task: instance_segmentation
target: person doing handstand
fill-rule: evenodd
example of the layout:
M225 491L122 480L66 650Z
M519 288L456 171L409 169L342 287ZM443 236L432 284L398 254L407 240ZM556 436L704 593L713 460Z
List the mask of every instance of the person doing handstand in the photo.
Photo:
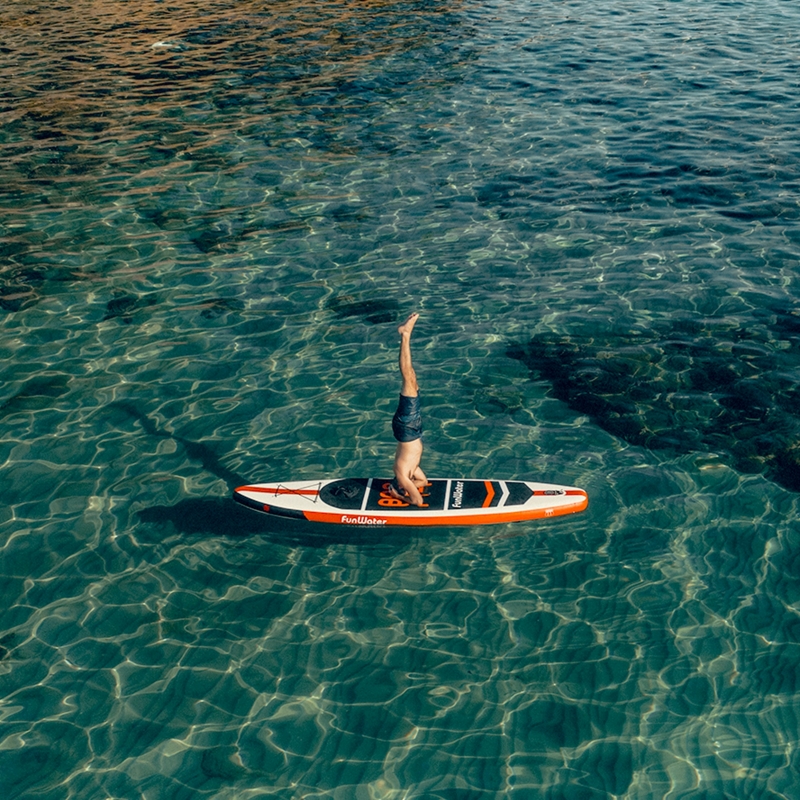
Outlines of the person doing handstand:
M420 466L421 456L423 451L421 410L418 384L412 362L410 346L411 333L420 314L414 313L397 329L401 338L400 342L399 363L402 381L398 406L391 423L394 436L398 442L394 460L394 478L389 486L390 492L397 499L412 503L419 507L425 505L420 491L428 484L427 479Z

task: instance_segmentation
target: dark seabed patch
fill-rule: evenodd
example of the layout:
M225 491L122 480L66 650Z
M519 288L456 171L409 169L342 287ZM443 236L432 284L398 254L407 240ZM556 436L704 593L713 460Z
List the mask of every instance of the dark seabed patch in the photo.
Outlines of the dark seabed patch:
M745 474L762 473L784 488L800 492L800 390L792 376L800 364L800 319L793 308L775 308L766 325L736 328L724 336L691 323L672 323L650 333L606 333L589 338L539 334L523 344L511 343L506 355L525 364L533 380L547 380L552 386L552 395L577 412L589 416L598 426L632 445L680 453L711 452L722 454L735 469Z
M348 295L334 297L329 301L328 306L338 318L345 319L351 317L360 317L372 324L380 324L397 321L399 315L399 303L393 299L372 299L360 300Z
M33 411L52 407L58 399L65 395L69 390L69 376L61 374L42 374L31 378L16 393L0 404L0 419L9 415L23 411Z
M147 307L152 307L156 302L155 298L150 297L142 298L127 294L115 297L106 304L106 311L101 321L107 321L113 319L119 319L126 324L131 324L135 313L140 310Z

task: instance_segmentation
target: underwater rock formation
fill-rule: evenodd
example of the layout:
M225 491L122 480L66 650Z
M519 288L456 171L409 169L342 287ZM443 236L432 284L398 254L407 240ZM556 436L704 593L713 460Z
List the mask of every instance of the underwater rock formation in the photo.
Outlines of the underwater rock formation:
M399 314L399 303L392 299L375 299L359 300L349 295L343 295L331 299L326 306L340 319L345 319L351 317L361 317L371 324L379 324L397 321Z
M699 328L677 324L654 334L603 334L588 339L566 336L536 336L526 343L510 343L506 355L525 364L533 380L547 380L552 386L552 396L566 403L574 411L589 416L595 424L632 445L677 452L715 452L741 473L763 473L771 480L792 491L800 491L800 391L796 378L800 364L800 319L790 309L773 309L768 328L760 333L741 329L723 339Z
M20 243L0 243L0 311L15 312L27 307L37 302L39 298L38 290L45 280L45 274L41 269L26 267L6 267L3 262L5 256L14 255L25 250L25 246Z

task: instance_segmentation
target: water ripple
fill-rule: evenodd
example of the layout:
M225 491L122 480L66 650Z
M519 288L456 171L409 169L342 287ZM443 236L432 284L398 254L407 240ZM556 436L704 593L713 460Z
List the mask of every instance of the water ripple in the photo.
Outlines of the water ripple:
M9 798L407 799L795 797L798 718L797 470L798 280L797 58L800 18L791 3L664 2L397 3L228 0L104 5L80 0L65 7L7 2L0 10L0 164L0 324L2 504L0 508L0 769ZM593 502L581 517L483 530L375 533L277 523L230 504L230 488L247 479L383 472L392 456L388 427L397 386L394 324L414 307L422 312L414 356L423 385L430 474L531 476L586 486Z

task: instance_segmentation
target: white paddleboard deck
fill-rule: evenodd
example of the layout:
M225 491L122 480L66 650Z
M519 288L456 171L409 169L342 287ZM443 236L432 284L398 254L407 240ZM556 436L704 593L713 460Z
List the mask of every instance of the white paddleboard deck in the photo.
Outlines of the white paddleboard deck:
M389 492L389 478L346 478L334 480L275 482L241 486L234 491L234 500L248 507L269 514L321 523L363 526L441 526L490 524L549 518L583 511L588 505L587 493L581 488L526 481L462 479L432 479L422 491L425 506L419 507L396 499Z

